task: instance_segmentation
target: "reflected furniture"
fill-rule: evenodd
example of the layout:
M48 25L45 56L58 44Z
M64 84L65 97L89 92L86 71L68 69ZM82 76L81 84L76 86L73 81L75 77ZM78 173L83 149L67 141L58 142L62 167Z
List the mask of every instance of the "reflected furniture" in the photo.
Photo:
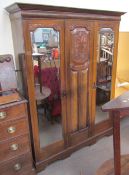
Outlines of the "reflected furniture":
M44 54L37 53L33 53L32 56L34 60L38 60L38 71L37 69L38 72L35 72L35 75L38 73L39 75L38 81L40 86L40 89L39 89L42 94L42 77L40 76L41 74L41 68L42 70L41 66L42 62L41 64L42 60L43 56L44 58ZM35 71L36 71L36 70L35 69Z
M50 87L51 93L47 100L48 108L48 109L50 113L51 122L52 121L53 121L55 117L59 116L60 114L61 116L61 103L60 86L60 81L58 73L58 71L57 67L51 67L47 68L44 68L42 71L42 79L43 85L47 86L49 89Z
M23 175L34 175L35 173L33 166L32 153L31 146L29 125L28 121L27 102L19 93L17 89L16 77L14 68L13 59L12 55L8 54L6 55L0 55L0 72L1 70L0 77L1 88L0 91L0 174L3 175L18 175L16 174Z
M51 93L51 92L50 88L43 86L42 87L42 93L40 90L40 85L35 85L35 93L37 108L39 107L37 106L42 106L44 110L44 114L46 118L47 103L48 100L47 100Z
M101 104L110 100L111 90L112 73L112 69L114 58L113 60L114 49L113 51L114 45L114 33L112 29L110 28L102 28L100 31L100 47L99 56L97 62L97 90L96 90L98 98L97 103L97 104Z
M44 100L50 96L51 92L51 91L48 87L42 86L42 94L40 91L40 85L35 85L35 92L36 100L39 101Z
M99 169L97 172L97 175L128 175L129 171L129 155L125 155L121 156L120 153L120 119L121 115L129 115L129 91L128 91L124 93L111 101L103 105L102 108L103 112L109 112L112 120L113 122L113 137L114 155L114 163L113 165L113 160L106 161Z
M36 92L36 100L39 101L44 100L44 105L45 111L48 110L50 116L48 117L51 118L51 121L54 121L54 117L59 116L61 113L61 106L60 89L60 82L58 74L58 69L55 67L51 67L45 68L41 70L41 74L37 73L37 66L34 66L34 74L36 79L38 78L38 74L39 76L40 74L43 87L42 85L42 92L40 92L40 89L38 85L35 86Z
M56 160L64 158L68 156L74 151L82 147L93 143L98 139L105 135L112 133L112 121L110 117L96 124L95 122L96 118L96 111L97 71L97 63L101 60L100 57L106 49L105 57L109 52L112 59L112 75L110 78L111 86L110 95L110 99L114 97L116 72L116 68L118 45L119 23L123 12L114 12L73 8L28 4L17 3L5 8L10 13L15 53L16 60L18 60L18 56L20 53L24 53L24 57L20 58L23 66L22 66L24 93L29 102L28 108L31 120L30 124L32 128L32 141L34 157L34 160L37 171L40 171L48 165ZM61 112L62 138L55 142L44 147L40 146L38 115L37 112L35 95L34 76L32 54L32 45L34 41L32 39L33 34L38 29L43 29L41 30L51 29L51 33L56 34L60 56L60 86L61 108ZM112 50L106 50L107 46L112 48ZM52 42L53 38L51 38L51 44L49 50L52 46ZM41 139L45 141L45 137ZM49 40L47 39L43 44ZM16 61L18 67L18 61Z

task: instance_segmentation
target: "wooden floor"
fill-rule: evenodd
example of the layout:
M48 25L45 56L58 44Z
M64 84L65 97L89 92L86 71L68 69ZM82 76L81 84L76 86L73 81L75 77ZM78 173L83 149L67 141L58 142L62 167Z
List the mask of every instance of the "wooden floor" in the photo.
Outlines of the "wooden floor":
M112 159L107 161L97 170L97 171L96 175L114 175L114 160ZM121 175L129 175L129 155L123 155L121 158Z

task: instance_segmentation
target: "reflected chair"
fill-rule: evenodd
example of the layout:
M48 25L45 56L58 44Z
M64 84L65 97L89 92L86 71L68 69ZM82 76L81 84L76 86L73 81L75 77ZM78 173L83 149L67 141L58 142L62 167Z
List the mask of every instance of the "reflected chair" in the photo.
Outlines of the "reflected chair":
M51 91L51 93L49 97L45 100L44 104L44 108L46 112L47 119L52 121L50 122L54 123L53 122L56 118L54 117L61 116L61 106L60 89L60 84L58 68L54 67L48 67L43 69L42 68L41 74L42 80L42 84L44 87L48 87ZM34 66L34 71L35 81L37 78L39 73L38 68L38 66Z
M42 82L43 86L45 86L49 88L50 88L51 92L51 93L47 100L47 109L49 113L51 120L52 122L55 118L56 117L61 115L61 106L60 89L60 82L58 74L58 69L55 67L49 67L47 68L42 69Z

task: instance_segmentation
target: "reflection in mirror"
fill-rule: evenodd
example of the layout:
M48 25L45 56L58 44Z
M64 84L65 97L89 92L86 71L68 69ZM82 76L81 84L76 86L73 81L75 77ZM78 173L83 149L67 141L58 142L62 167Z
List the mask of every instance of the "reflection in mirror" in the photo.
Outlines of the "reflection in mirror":
M113 58L114 40L114 32L109 28L103 28L100 30L99 45L99 54L97 60L97 70L96 95L96 118L95 122L97 123L102 121L108 119L108 113L103 113L101 110L101 106L105 103L109 101L110 101L111 88L112 72Z
M32 56L33 60L34 76L35 90L37 109L39 129L40 146L41 148L56 142L60 140L62 140L62 128L61 121L62 123L61 114L61 108L60 87L60 61L59 32L55 30L52 28L37 28L35 31L30 33L31 37L32 47Z

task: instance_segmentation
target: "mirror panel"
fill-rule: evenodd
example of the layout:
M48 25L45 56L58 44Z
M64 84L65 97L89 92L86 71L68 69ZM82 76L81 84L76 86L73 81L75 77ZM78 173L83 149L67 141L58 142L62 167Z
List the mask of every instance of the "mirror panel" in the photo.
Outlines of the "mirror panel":
M95 123L101 122L102 121L108 119L108 113L105 113L101 111L101 106L105 103L109 101L110 101L111 90L112 74L113 57L114 43L114 32L109 28L103 28L100 30L99 39L99 52L97 60L97 65L96 90L96 114Z
M36 99L38 122L39 131L40 145L41 148L45 147L58 141L63 139L62 134L62 128L61 107L60 86L60 45L59 41L60 33L53 28L37 28L36 30L30 33L31 37L32 47L32 55L33 61L34 75L35 91Z

